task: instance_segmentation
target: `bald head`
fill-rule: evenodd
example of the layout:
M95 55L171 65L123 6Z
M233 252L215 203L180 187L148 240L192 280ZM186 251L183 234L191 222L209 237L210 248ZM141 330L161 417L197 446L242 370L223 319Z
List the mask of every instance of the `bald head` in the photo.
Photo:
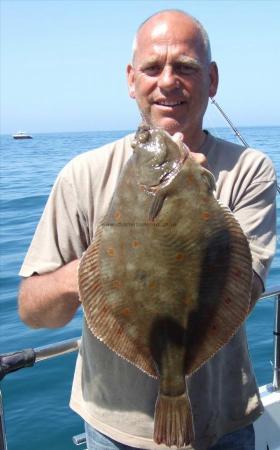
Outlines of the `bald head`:
M138 47L143 35L150 30L153 29L152 33L155 37L161 33L166 31L168 27L173 25L176 28L186 27L186 29L193 29L193 37L196 41L196 45L200 46L205 55L205 59L209 64L211 61L211 49L208 35L202 24L197 19L183 11L174 9L163 10L154 14L145 20L139 27L133 40L132 55L132 61L134 62Z
M137 32L134 43L134 53L133 62L127 66L127 77L130 96L136 101L142 117L147 124L165 129L172 134L179 132L183 134L186 143L193 148L199 148L205 137L202 127L203 117L207 108L208 99L216 94L218 83L218 71L216 63L211 60L209 41L206 32L198 21L184 12L176 10L164 10L147 19L140 27Z

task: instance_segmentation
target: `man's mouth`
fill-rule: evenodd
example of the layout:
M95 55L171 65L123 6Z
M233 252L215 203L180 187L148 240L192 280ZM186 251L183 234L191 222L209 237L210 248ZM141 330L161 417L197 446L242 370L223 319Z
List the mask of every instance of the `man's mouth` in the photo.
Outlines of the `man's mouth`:
M185 101L177 100L179 101L163 100L158 100L153 103L159 106L168 107L172 108L173 107L179 106L186 103Z

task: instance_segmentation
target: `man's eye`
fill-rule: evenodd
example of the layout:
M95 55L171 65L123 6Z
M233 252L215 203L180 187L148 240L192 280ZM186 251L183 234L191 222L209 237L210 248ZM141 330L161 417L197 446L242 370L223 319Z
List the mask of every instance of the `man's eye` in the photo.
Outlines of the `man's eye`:
M179 64L175 66L175 71L179 74L186 75L190 75L196 72L196 68L192 66L190 66L183 64Z
M161 69L159 66L155 65L151 66L149 66L145 68L144 69L144 73L148 75L149 76L155 76L160 73Z

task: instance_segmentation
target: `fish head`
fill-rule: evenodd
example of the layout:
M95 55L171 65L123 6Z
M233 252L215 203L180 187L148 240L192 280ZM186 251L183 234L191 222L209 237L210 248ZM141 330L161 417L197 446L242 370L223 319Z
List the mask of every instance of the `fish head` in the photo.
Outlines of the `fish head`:
M148 188L160 186L162 183L166 184L166 181L177 173L189 153L187 149L178 135L172 137L169 133L162 129L158 128L153 128L147 125L143 125L138 128L132 143L133 153L133 158L137 180L140 185L144 185Z

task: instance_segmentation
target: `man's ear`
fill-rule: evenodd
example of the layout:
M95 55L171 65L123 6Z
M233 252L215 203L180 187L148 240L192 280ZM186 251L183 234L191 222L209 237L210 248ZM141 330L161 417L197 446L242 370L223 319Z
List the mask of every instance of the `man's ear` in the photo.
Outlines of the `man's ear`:
M210 64L209 73L210 78L209 93L209 97L214 97L216 94L218 86L219 79L218 68L216 63L215 62L211 62Z
M135 99L135 74L133 66L130 64L128 64L126 72L127 74L127 80L129 92L130 97L134 99Z

